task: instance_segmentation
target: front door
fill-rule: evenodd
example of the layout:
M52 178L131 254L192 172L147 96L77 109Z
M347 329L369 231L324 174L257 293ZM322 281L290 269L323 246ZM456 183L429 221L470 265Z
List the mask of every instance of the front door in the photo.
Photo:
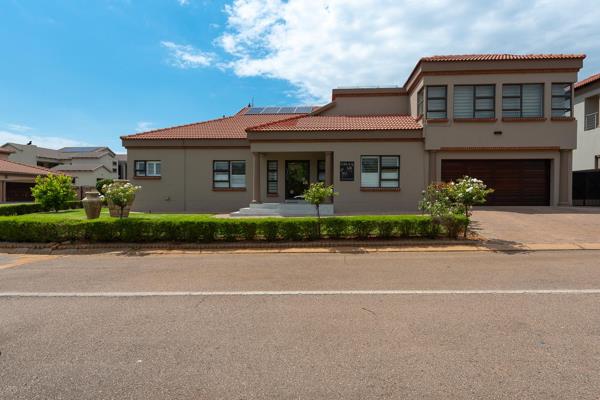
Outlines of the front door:
M286 160L285 167L285 199L298 199L297 196L301 196L309 186L310 168L310 162L307 160L294 161Z

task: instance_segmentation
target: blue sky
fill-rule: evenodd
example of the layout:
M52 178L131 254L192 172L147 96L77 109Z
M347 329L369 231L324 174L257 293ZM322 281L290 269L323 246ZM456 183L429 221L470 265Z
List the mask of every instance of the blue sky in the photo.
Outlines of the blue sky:
M362 85L402 85L418 58L425 55L504 52L523 53L558 52L588 54L580 79L600 70L600 9L589 7L588 1L574 0L569 2L569 10L587 10L580 13L565 12L564 1L543 0L524 2L519 1L383 0L249 0L215 1L189 0L0 0L0 142L33 140L37 144L56 148L65 145L107 145L121 152L119 136L127 133L198 121L236 112L253 98L256 105L318 104L326 101L332 87Z

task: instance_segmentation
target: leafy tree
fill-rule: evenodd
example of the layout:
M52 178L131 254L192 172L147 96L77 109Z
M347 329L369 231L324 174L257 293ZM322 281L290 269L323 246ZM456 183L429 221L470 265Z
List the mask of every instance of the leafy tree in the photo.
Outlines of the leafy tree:
M97 182L96 185L96 190L102 195L104 195L105 194L103 190L105 190L103 188L104 186L112 184L114 181L113 179L107 178L106 179L102 179Z
M315 205L316 207L318 221L317 224L317 229L319 237L321 236L320 205L330 198L339 194L335 192L333 185L327 186L322 182L317 183L312 183L309 187L303 194L305 200L311 204Z
M130 183L113 182L113 183L103 186L103 190L107 199L115 205L119 207L120 211L120 218L123 218L123 214L124 208L132 203L135 197L136 192L141 189L141 186L135 186Z
M68 202L76 200L76 195L72 183L72 179L70 176L59 174L50 174L46 176L37 176L35 180L35 186L30 189L36 202L41 204L46 209L53 210L56 212L67 207Z

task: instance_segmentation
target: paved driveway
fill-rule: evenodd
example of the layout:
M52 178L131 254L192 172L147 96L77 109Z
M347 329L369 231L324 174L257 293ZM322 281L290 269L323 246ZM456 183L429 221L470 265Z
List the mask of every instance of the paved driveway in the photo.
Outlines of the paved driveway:
M591 207L483 207L475 210L473 214L473 227L476 232L487 239L503 242L530 243L600 243L600 208Z

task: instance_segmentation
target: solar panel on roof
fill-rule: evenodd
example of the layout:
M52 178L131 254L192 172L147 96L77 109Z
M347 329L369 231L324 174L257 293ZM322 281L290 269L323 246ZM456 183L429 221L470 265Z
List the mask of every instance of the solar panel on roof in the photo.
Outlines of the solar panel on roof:
M261 114L278 114L278 112L281 107L268 107L264 108Z
M295 113L295 111L296 107L281 107L278 113L281 114L291 114Z
M265 108L261 107L250 107L246 113L246 115L251 115L260 114L263 110Z
M101 148L99 147L66 147L60 150L62 152L92 152L97 150Z
M299 106L301 107L296 107L295 113L308 113L312 112L312 107L310 106Z

